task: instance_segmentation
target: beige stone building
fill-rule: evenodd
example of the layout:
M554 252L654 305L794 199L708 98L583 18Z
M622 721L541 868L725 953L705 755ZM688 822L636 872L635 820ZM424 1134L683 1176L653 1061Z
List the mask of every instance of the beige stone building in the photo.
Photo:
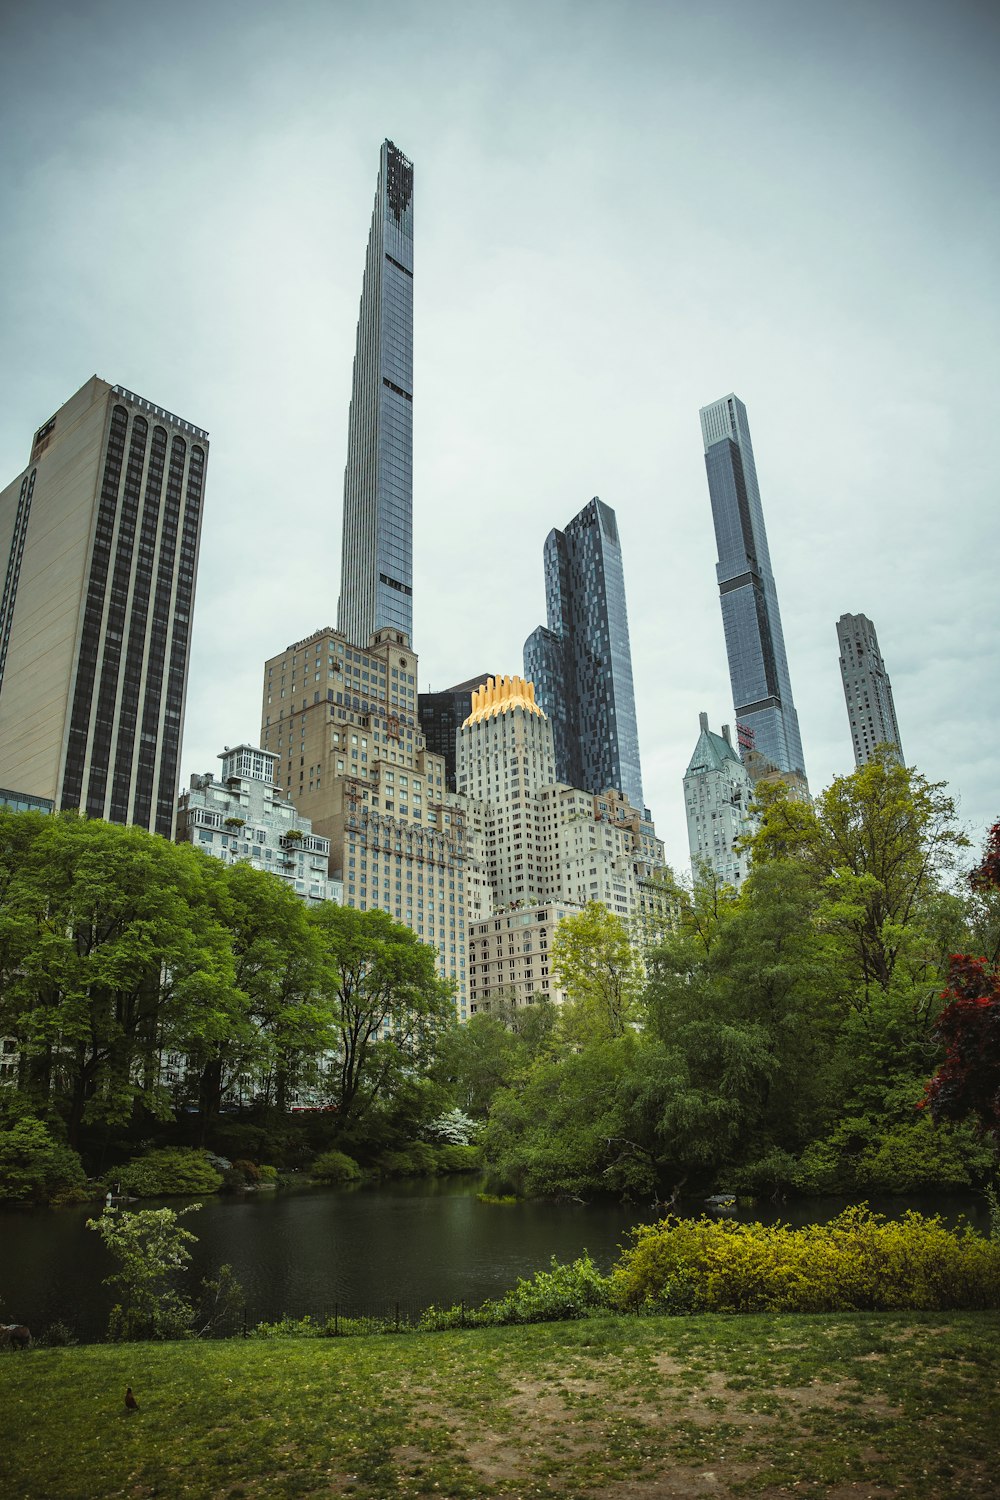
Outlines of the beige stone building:
M34 434L28 466L0 494L0 565L5 571L0 607L0 785L10 791L172 836L208 443L207 433L133 393L94 376Z
M483 821L467 801L446 789L443 757L427 750L416 709L417 658L403 632L384 626L362 650L331 628L320 630L266 662L262 706L261 747L277 756L275 782L311 822L313 833L330 841L330 874L343 883L343 904L360 910L383 909L437 949L439 973L455 982L458 1015L468 1015L467 929L470 911L481 917L489 903L489 888L477 859Z
M576 903L552 902L496 912L488 919L470 924L469 941L470 972L469 987L469 1012L488 1011L499 1003L530 1004L539 998L559 1003L566 998L550 975L549 954L557 926L564 917L579 912L581 908Z
M515 676L491 679L472 695L472 711L459 732L456 763L459 792L466 790L480 801L486 868L498 909L470 926L470 1008L484 1009L503 996L524 1004L538 994L560 1001L548 970L548 953L558 921L595 900L622 918L641 942L646 935L660 935L673 918L674 897L664 888L664 850L645 811L634 808L619 790L610 789L597 795L556 782L552 725L535 701L533 685Z

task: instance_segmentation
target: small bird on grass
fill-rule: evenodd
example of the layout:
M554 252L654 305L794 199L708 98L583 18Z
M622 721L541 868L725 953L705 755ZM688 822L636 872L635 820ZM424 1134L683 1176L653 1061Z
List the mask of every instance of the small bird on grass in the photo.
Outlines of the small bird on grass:
M126 1409L130 1413L139 1409L139 1404L133 1393L131 1386L127 1386L125 1391L124 1402Z

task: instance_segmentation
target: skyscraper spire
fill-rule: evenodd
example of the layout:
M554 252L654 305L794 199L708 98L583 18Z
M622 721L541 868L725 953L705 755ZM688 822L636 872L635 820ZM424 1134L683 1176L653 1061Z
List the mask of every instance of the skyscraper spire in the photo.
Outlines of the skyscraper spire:
M389 625L412 637L412 488L413 164L387 139L383 144L362 289L354 364L344 485L341 581L337 627L353 644L366 647L373 632Z
M771 567L746 408L733 393L704 408L700 412L710 496L719 555L717 574L735 711L738 722L753 731L756 749L782 771L805 773L798 721L794 707L775 584Z

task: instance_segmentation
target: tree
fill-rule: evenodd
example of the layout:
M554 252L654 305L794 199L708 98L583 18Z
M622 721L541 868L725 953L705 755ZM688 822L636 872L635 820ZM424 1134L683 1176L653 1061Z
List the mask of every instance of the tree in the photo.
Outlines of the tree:
M26 814L0 814L0 884L4 889L0 947L0 1029L16 1036L22 1060L21 1088L43 1106L55 1090L65 1114L70 1145L76 1145L84 1120L128 1121L137 1103L159 1118L170 1115L170 1099L159 1077L162 1051L183 1046L213 1012L228 1022L234 999L232 964L226 934L214 918L210 894L217 866L199 852L137 829L62 814L11 826Z
M198 1238L178 1223L180 1218L195 1211L201 1205L193 1205L179 1212L166 1208L132 1213L108 1208L99 1219L87 1220L87 1227L99 1233L120 1267L104 1280L120 1297L109 1317L109 1338L115 1341L175 1339L189 1334L195 1313L194 1306L177 1287L177 1277L191 1261L189 1246Z
M550 1001L539 999L529 1005L517 1005L494 1001L488 1013L480 1012L442 1036L434 1068L435 1076L450 1087L458 1107L481 1119L488 1115L496 1093L522 1075L537 1057L550 1051L557 1009Z
M579 913L563 919L557 927L550 953L550 969L556 985L564 990L569 1003L561 1017L566 1036L576 1042L621 1037L636 1014L637 1001L643 978L642 966L633 947L625 923L600 903L591 902Z
M925 1089L925 1101L935 1122L972 1120L1000 1151L1000 967L984 958L956 955L952 959L944 998L949 1002L938 1019L934 1036L945 1049L945 1057ZM1000 822L992 826L981 863L971 872L969 883L976 892L1000 891Z
M826 887L828 901L823 921L844 940L844 959L856 976L855 1002L867 1007L875 990L890 991L899 970L903 983L923 982L931 990L941 976L928 972L924 917L927 904L938 894L942 878L951 870L957 851L969 842L956 826L954 802L941 783L933 783L885 750L847 776L837 777L817 800L815 825L792 851ZM779 798L765 810L761 831L753 843L753 859L759 863L771 856L774 823L790 817L790 806ZM795 812L796 820L806 819L806 813Z
M222 1014L207 1008L197 1017L191 1053L199 1072L198 1100L203 1140L236 1081L248 1068L262 1080L264 1093L279 1111L285 1111L288 1091L304 1061L332 1045L328 1011L316 999L321 953L320 941L301 900L279 878L242 863L220 867L221 878L213 887L214 909L227 934L233 961L234 1003Z
M22 1114L0 1127L0 1202L46 1202L61 1192L84 1187L85 1175L79 1156L67 1146L56 1140L44 1122L28 1114Z
M631 1032L617 1039L599 1039L557 1058L542 1057L516 1086L501 1090L494 1100L482 1138L485 1160L501 1177L529 1195L582 1195L613 1193L642 1197L653 1197L659 1177L655 1146L651 1139L637 1139L629 1107L634 1091L634 1064L642 1041Z
M319 991L329 1011L337 1056L333 1101L338 1109L338 1134L352 1128L407 1075L424 1070L433 1059L440 1037L455 1023L454 986L437 975L434 950L379 909L364 912L326 902L308 914L321 945Z

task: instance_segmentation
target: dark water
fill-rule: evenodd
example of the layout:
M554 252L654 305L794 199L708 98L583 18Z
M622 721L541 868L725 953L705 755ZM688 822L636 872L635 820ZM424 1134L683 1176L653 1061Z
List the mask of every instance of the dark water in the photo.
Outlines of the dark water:
M528 1202L504 1206L480 1204L478 1180L460 1177L403 1182L351 1190L324 1189L213 1198L184 1222L198 1237L189 1278L191 1288L223 1263L230 1263L244 1288L251 1321L332 1311L335 1304L371 1307L399 1302L404 1309L461 1302L473 1304L504 1290L557 1257L568 1261L586 1250L607 1270L634 1225L658 1216L646 1206ZM37 1332L59 1319L87 1339L103 1334L112 1297L101 1281L113 1268L100 1237L84 1227L97 1208L8 1211L0 1215L0 1321L24 1321ZM966 1198L872 1200L872 1207L895 1218L910 1206L954 1224L963 1218L985 1232L989 1221L980 1199ZM797 1224L828 1221L846 1205L842 1199L811 1199L776 1207L766 1203L740 1212L739 1217ZM685 1204L688 1213L701 1213L701 1203Z

